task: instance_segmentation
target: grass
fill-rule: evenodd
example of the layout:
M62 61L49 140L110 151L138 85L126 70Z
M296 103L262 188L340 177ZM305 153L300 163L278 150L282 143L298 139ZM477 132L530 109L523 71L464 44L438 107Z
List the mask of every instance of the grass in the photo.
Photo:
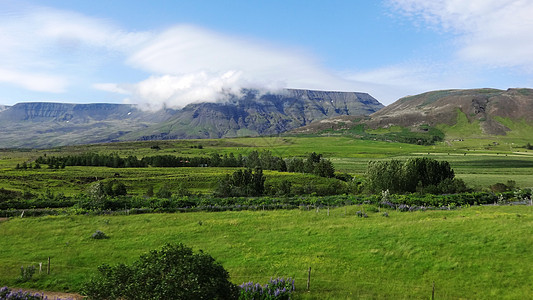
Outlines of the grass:
M388 219L371 207L352 206L345 208L331 209L329 216L325 209L318 211L295 210L287 211L250 211L210 213L158 214L127 216L68 216L33 218L14 218L0 223L2 242L0 261L0 282L12 286L74 291L103 263L131 263L141 254L170 242L182 242L196 250L201 249L211 255L229 271L233 282L239 283L251 280L265 284L271 276L296 277L297 299L410 298L430 298L433 281L436 286L436 297L440 299L489 299L525 299L533 293L531 282L533 258L530 247L533 243L533 206L478 207L465 208L455 211L433 211L406 213L390 211ZM51 275L37 274L34 281L22 284L15 281L21 266L44 262L51 256ZM104 240L94 240L89 237L97 230L101 230L111 238ZM310 293L305 291L308 267L312 268ZM354 213L363 208L370 218L357 218Z
M0 188L41 193L48 189L55 193L61 192L70 195L85 191L90 183L97 178L110 180L115 178L115 173L120 173L118 179L126 184L130 194L142 195L151 184L156 190L165 184L176 187L181 181L191 192L210 193L214 188L221 177L234 171L230 168L221 169L203 168L159 168L117 169L101 167L68 167L63 170L51 170L44 166L39 170L15 170L15 165L30 162L43 155L54 156L69 155L86 152L93 152L105 154L116 153L122 156L134 155L138 157L167 154L185 156L208 156L213 153L226 154L232 153L246 155L254 150L267 150L278 156L286 158L297 156L304 157L311 151L321 153L333 162L337 171L359 176L363 175L370 160L405 159L424 156L449 161L459 178L464 179L467 184L485 189L496 182L516 181L520 187L532 187L533 183L529 180L533 174L533 153L521 148L525 143L503 142L494 144L492 140L482 139L468 139L461 141L450 141L432 146L423 146L389 142L355 139L348 137L275 137L239 138L212 140L190 140L131 142L65 147L51 149L22 151L6 150L0 151ZM267 172L267 182L275 182L286 178L294 182L308 180L285 173ZM151 149L157 145L161 150Z

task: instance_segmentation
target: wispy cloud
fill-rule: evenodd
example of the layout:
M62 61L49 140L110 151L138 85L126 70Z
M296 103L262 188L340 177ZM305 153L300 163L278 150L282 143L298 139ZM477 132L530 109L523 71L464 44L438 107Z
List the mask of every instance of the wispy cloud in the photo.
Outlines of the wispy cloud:
M469 1L451 0L428 1L424 0L390 0L389 3L399 12L415 21L456 34L458 47L456 53L460 59L466 60L485 65L500 67L518 67L528 71L533 71L533 34L533 17L533 2L521 0L473 0Z
M197 101L219 101L228 93L239 93L241 88L253 88L275 90L285 87L302 88L353 90L355 83L337 76L319 65L312 56L300 50L274 46L263 42L226 35L190 25L180 25L160 32L127 58L127 64L154 74L147 79L135 84L116 84L121 89L128 90L132 96L127 100L136 103L148 103L150 107L158 108L164 105L178 107Z
M345 77L354 81L365 82L368 89L373 95L379 99L385 99L384 103L388 104L401 97L426 92L432 90L455 88L467 88L472 82L470 76L472 71L468 68L445 64L445 63L422 61L410 61L375 69L349 73L345 73Z
M14 70L11 70L0 68L0 82L3 82L15 85L33 91L43 92L58 93L64 92L66 88L67 84L66 80L60 76L56 76L48 74L30 73L22 72Z
M0 48L0 82L10 84L34 91L52 93L61 93L66 91L73 82L87 74L88 70L93 70L104 64L107 57L116 53L120 55L145 41L150 34L126 32L122 30L108 21L87 17L76 12L57 10L46 7L23 5L19 7L10 7L4 10L0 9L0 40L2 44Z

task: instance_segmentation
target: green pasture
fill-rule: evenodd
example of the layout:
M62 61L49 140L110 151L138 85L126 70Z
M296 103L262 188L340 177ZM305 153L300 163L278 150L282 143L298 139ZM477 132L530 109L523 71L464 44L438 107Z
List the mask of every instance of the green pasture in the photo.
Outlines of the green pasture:
M55 193L62 193L67 196L72 196L86 191L91 183L98 181L104 181L117 180L125 184L129 195L144 195L150 186L155 191L164 186L174 191L183 187L194 193L212 193L221 179L227 174L231 174L240 168L222 168L218 167L192 168L185 167L177 168L117 168L73 166L62 169L50 169L44 168L36 170L21 170L7 169L0 173L0 188L23 191L38 194L48 191ZM331 184L334 179L324 178L308 174L281 172L265 170L264 174L267 179L265 185L274 185L283 180L287 180L294 185L313 184L318 186Z
M217 153L222 155L231 153L246 155L254 150L262 151L266 150L271 151L273 155L288 158L297 156L302 157L313 151L322 154L332 161L337 171L359 176L364 174L368 162L372 160L407 159L413 157L429 157L439 160L449 161L457 176L471 186L485 189L494 183L514 180L519 187L532 187L533 163L533 151L526 151L522 142L497 141L488 139L479 140L473 139L451 140L432 146L425 146L388 142L356 139L349 137L295 137L273 136L273 137L239 138L212 140L182 140L114 143L76 146L37 150L0 150L0 188L39 193L48 189L55 193L60 192L70 195L85 191L88 185L95 180L109 180L116 179L124 182L130 194L142 195L150 185L156 189L166 184L172 187L181 185L193 192L210 193L225 174L230 174L236 169L226 168L159 168L117 169L101 167L69 167L65 169L51 170L44 166L38 170L14 170L17 164L30 163L40 156L53 156L74 155L86 152L92 152L105 154L114 153L124 156L134 155L139 158L156 155L199 156L207 156ZM309 176L274 172L265 172L267 183L287 179L295 183L311 180Z
M156 214L121 216L51 216L36 218L13 218L0 222L1 245L0 250L0 283L7 286L64 291L78 291L82 283L95 273L99 264L131 263L141 254L161 247L166 243L182 242L187 245L210 254L229 271L232 281L239 284L251 280L265 284L271 276L290 276L296 279L297 299L430 299L434 282L436 299L528 299L533 293L533 249L533 206L519 206L472 207L449 211L422 211L407 213L388 211L389 218L372 206L350 206L345 208L312 210L250 211L208 213ZM21 266L36 265L43 261L43 273L37 273L31 281L22 284L16 281ZM90 235L99 229L111 238L104 240L93 240ZM305 290L309 266L311 270L310 292ZM51 274L45 275L47 257L51 257ZM356 218L355 211L364 210L369 218Z

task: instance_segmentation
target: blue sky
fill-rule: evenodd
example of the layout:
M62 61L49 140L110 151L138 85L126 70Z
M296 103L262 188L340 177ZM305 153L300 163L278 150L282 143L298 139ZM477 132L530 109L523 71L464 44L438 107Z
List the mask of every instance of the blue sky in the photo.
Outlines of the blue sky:
M238 93L242 87L258 88L266 91L293 88L368 92L384 104L389 104L404 96L437 89L489 87L493 88L530 87L533 83L533 2L521 0L390 0L270 1L248 0L220 1L142 1L56 0L28 1L0 0L0 104L12 105L19 102L44 101L79 103L109 102L116 103L135 103L155 110L163 106L180 107L195 101L220 101L228 93Z

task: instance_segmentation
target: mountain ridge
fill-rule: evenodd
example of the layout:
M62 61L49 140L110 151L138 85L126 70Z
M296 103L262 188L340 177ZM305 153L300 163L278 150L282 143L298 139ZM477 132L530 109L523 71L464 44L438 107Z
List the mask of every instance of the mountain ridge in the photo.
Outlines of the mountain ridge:
M367 115L380 109L384 106L367 93L286 89L279 93L261 93L256 90L243 90L244 96L234 96L226 102L220 103L205 102L189 104L181 109L165 109L154 112L141 110L138 106L127 104L109 104L105 103L79 104L40 102L21 102L0 111L0 122L2 138L0 142L0 147L6 148L17 147L38 148L77 144L137 140L192 138L214 138L244 136L257 136L267 134L278 134L314 121L337 115L358 114Z

